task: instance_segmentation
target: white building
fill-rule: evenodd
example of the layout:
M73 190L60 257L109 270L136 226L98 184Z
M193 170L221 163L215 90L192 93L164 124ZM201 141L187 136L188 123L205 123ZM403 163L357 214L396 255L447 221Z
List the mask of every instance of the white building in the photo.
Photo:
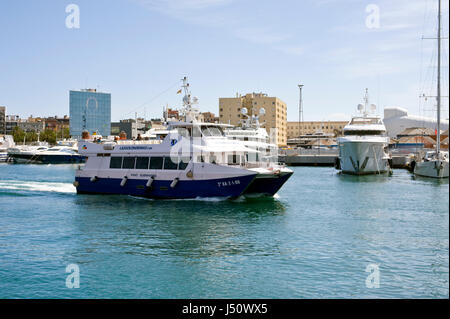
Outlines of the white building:
M410 128L421 127L433 129L433 130L437 129L437 120L432 118L412 115L408 115L408 111L406 109L399 107L386 107L384 110L384 123L386 127L389 137L396 137L400 133L406 129ZM440 126L441 130L447 130L449 127L449 123L448 119L441 118L441 124Z

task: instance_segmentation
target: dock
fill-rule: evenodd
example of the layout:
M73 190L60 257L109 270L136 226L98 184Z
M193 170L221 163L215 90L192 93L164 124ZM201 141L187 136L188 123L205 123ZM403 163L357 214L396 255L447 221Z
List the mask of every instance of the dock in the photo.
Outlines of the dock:
M337 152L320 152L326 154L319 154L319 152L315 152L308 151L308 152L303 151L299 154L292 153L279 156L279 162L284 163L288 166L326 166L333 167L337 160L338 156ZM392 157L389 161L391 168L402 169L406 169L411 170L411 164L414 158L414 154L408 153L410 154L392 154Z

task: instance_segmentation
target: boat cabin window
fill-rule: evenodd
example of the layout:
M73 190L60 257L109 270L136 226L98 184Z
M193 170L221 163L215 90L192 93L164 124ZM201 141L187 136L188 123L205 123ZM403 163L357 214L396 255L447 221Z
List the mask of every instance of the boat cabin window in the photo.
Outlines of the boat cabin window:
M355 125L372 124L382 124L381 120L378 118L364 118L356 117L352 119L350 124Z
M182 157L178 165L178 169L181 170L185 170L188 165L188 164L190 160L190 158L188 157Z
M163 157L151 157L150 162L150 169L162 169L163 165Z
M240 156L239 156L235 154L231 155L228 155L228 165L236 165L240 164Z
M110 164L110 169L143 169L141 170L153 169L160 170L164 168L166 170L185 170L188 165L190 161L190 157L178 157L174 163L171 157L111 157Z
M378 130L347 130L343 132L345 136L354 135L362 136L363 135L383 135L384 133L384 131Z
M184 137L189 138L190 136L190 130L187 129L187 128L179 127L181 128L177 128L177 130L178 134Z
M111 157L110 164L110 168L115 169L120 169L122 165L122 157Z
M149 161L149 157L137 157L136 160L136 169L148 169Z
M135 167L135 157L124 157L123 161L122 168L127 169L134 169Z
M201 126L201 129L203 136L223 136L223 132L220 127L214 126Z
M173 161L171 157L165 157L164 160L164 170L176 170L178 165L178 163Z
M209 159L210 161L210 163L215 164L216 164L217 160L216 156L214 155L210 155Z

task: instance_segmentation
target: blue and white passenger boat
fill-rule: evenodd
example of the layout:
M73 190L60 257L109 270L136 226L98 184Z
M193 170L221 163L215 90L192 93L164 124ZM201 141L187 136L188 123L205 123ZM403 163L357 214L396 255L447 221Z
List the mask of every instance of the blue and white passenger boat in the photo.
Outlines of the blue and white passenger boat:
M267 163L259 163L251 159L258 158L255 150L248 148L241 142L228 139L223 130L230 125L197 122L198 110L191 106L197 102L195 97L192 102L186 77L183 84L185 95L183 99L184 109L184 121L167 123L169 134L161 141L156 140L140 141L103 141L97 142L79 141L79 153L87 158L86 163L77 170L74 184L79 194L123 194L153 198L181 199L188 198L222 197L233 198L252 193L274 195L292 174L292 170L282 167L269 167Z

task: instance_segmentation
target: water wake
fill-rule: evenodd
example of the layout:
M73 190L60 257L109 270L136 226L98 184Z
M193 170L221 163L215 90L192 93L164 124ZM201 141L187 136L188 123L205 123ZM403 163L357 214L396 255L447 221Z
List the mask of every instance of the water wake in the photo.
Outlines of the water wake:
M0 180L0 190L9 190L29 192L46 192L69 193L75 193L76 191L75 187L71 183L51 182L22 181L14 180Z

